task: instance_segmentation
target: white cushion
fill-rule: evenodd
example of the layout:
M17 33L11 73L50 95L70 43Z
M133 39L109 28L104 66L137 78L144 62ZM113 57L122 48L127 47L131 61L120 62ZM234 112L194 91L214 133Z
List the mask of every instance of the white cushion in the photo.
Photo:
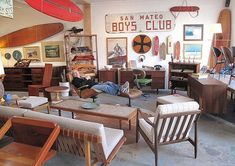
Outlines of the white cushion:
M105 133L107 144L106 148L104 150L106 160L110 154L115 147L123 136L124 136L124 134L123 130L110 128L105 127L104 130L105 128Z
M38 106L39 106L48 102L48 98L44 97L34 96L30 96L25 99L18 100L18 103L20 107L28 108L32 109L30 108L34 108Z
M174 95L170 95L159 97L157 98L157 102L161 104L169 104L182 102L186 102L193 101L193 99L188 97L177 94L172 94Z
M153 129L151 125L150 125L142 118L140 118L139 121L139 126L143 131L151 142L154 142L154 130L151 129ZM154 117L149 117L148 119L152 122L154 122Z
M8 117L17 116L23 116L23 115L25 112L30 111L28 109L24 109L15 107L1 106L0 107L0 116L3 117L10 118Z

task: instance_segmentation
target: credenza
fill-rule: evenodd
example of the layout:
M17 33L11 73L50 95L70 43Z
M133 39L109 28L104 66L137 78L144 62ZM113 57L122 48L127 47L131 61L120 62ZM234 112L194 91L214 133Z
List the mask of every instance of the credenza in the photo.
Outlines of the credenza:
M28 85L37 84L41 84L42 82L44 70L44 67L24 67L20 68L10 67L6 67L4 68L5 72L5 76L6 75L3 82L5 90L8 91L27 91L28 89ZM65 70L66 68L66 66L55 66L57 67L53 67L53 73L51 85L54 86L59 85L60 80L61 82L61 78L60 76L64 68Z

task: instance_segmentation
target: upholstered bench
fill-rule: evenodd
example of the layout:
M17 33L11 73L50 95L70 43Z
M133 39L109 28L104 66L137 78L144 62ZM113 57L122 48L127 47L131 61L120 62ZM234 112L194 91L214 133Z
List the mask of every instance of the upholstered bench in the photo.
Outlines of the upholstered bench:
M44 109L48 109L47 110L49 114L50 109L48 101L48 98L44 97L34 96L31 96L17 100L17 105L22 108L26 108L34 111L39 111Z
M172 94L174 95L170 95L159 97L157 98L156 107L160 104L169 104L178 103L185 102L194 101L193 99L188 97L177 94Z

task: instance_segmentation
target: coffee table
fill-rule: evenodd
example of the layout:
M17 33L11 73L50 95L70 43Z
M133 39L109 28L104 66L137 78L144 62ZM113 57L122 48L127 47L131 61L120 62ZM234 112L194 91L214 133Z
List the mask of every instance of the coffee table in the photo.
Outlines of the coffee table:
M51 86L53 87L49 87L44 90L47 92L52 93L56 93L56 98L55 96L54 102L58 102L61 101L60 97L60 93L66 92L69 88L65 86Z
M53 104L49 107L56 109L58 109L59 112L59 116L61 116L61 110L65 111L72 112L72 118L74 118L74 113L80 114L84 114L96 116L111 118L120 120L119 121L119 127L122 128L122 123L121 123L123 120L128 121L129 125L129 130L131 130L131 120L134 120L137 116L137 108L130 107L117 105L104 104L100 104L97 108L91 109L86 109L81 106L89 101L76 100L72 99L68 99L66 100L61 101L63 102Z

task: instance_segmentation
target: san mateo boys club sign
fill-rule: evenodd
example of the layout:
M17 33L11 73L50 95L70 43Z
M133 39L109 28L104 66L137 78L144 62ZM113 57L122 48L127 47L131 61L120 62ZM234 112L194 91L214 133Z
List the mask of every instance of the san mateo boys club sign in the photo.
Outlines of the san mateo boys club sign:
M109 33L123 33L138 32L142 32L163 31L170 31L174 29L175 23L175 19L171 13L169 12L153 12L149 13L138 13L130 14L132 13L124 14L108 14L105 16L106 26L106 32Z

